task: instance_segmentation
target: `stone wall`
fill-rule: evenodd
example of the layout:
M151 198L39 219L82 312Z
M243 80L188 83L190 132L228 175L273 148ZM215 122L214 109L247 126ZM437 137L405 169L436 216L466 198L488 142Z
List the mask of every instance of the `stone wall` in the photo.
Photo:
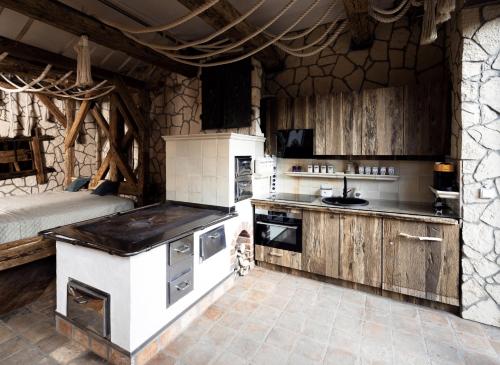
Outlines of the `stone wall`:
M293 97L317 94L326 94L334 92L355 91L366 88L377 88L391 86L398 86L431 80L441 80L444 69L445 40L444 31L440 30L438 39L432 45L424 46L419 45L421 18L411 22L405 18L393 24L373 23L375 41L370 49L354 51L350 50L350 35L349 31L344 32L332 46L328 47L317 55L304 58L287 56L285 60L285 69L280 73L266 75L266 90L268 94L275 95L279 97ZM323 29L319 29L309 35L309 41L314 40Z
M251 76L252 84L251 96L252 108L252 123L250 127L233 129L217 130L202 130L201 115L202 110L201 93L201 81L200 77L192 78L187 78L181 75L173 73L166 76L163 87L151 92L150 131L150 183L152 194L158 201L165 198L165 145L162 136L171 135L183 135L205 133L230 132L252 135L263 135L260 126L260 107L261 91L263 83L263 71L259 62L253 58L252 62L253 68Z
M461 215L463 219L462 240L463 240L462 277L462 317L491 325L500 326L500 96L500 4L461 10L450 26L449 57L454 88L453 129L453 138L457 146L455 152L460 164L461 194ZM480 190L488 190L491 194L490 198L481 197Z
M34 95L26 93L14 94L0 93L0 137L9 137L9 130L15 131L10 136L17 135L29 135L28 125L39 128L42 135L54 136L54 140L42 142L46 167L53 167L56 171L47 175L47 183L38 185L35 176L30 176L23 178L0 180L0 197L41 193L47 191L62 190L65 176L64 167L64 142L65 130L48 112L46 108ZM75 176L91 176L96 170L96 126L91 118L86 120L75 145ZM53 99L60 110L64 111L64 102ZM11 112L13 112L15 122L14 128L10 128ZM12 96L12 104L10 99Z

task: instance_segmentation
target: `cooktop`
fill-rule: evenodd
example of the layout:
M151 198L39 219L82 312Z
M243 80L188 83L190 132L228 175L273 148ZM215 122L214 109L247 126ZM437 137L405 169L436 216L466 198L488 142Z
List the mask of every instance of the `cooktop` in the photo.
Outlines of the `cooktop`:
M318 198L314 195L300 194L284 193L280 193L272 196L271 199L276 200L289 201L307 203L311 203Z

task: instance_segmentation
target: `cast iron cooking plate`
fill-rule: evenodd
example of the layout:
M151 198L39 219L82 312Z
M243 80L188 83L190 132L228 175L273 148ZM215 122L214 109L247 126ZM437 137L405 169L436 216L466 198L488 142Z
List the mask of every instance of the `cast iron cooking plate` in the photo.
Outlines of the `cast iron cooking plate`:
M348 198L338 197L327 197L329 198L324 198L323 197L322 202L329 205L338 206L362 206L367 205L370 203L368 201L364 199L347 197Z

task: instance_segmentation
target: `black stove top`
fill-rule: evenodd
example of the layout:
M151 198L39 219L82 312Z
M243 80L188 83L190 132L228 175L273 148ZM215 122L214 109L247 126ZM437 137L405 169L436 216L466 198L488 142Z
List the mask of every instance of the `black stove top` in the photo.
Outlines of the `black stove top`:
M300 194L284 193L280 193L270 197L274 200L290 201L294 202L311 203L318 198L314 195Z

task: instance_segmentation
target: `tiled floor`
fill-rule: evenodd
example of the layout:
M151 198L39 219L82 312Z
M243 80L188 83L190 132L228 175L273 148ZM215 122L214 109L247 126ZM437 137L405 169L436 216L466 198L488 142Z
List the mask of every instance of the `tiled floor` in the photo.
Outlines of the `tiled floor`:
M0 365L30 365L34 364L53 365L62 364L81 365L104 364L102 360L95 355L87 351L83 346L71 341L56 332L54 315L55 303L55 288L53 284L40 299L32 304L4 315L0 316Z
M453 315L391 300L298 277L255 268L250 276L237 281L237 285L198 319L179 337L147 365L175 365L300 364L396 364L454 364L481 365L500 364L500 330L461 319ZM53 293L48 293L43 299L27 307L0 318L0 364L102 364L103 362L79 345L55 333L52 311L54 307Z

